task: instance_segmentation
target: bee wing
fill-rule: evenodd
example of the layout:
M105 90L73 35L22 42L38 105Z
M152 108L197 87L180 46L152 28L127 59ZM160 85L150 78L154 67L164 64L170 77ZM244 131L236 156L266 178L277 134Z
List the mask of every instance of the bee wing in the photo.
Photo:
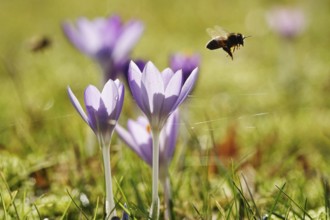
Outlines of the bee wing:
M225 36L229 33L221 27L219 26L214 26L214 28L207 28L206 30L209 35L213 38L215 38L221 36Z

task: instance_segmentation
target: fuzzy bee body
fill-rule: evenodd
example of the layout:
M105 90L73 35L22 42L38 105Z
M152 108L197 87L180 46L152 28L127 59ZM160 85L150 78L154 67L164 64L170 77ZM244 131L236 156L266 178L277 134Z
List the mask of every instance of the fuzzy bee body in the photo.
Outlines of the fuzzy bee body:
M228 33L223 30L219 27L215 26L217 27L214 29L207 29L208 32L213 38L207 43L206 48L213 50L219 49L222 48L233 60L233 55L232 53L241 46L244 46L244 40L246 37L239 33Z

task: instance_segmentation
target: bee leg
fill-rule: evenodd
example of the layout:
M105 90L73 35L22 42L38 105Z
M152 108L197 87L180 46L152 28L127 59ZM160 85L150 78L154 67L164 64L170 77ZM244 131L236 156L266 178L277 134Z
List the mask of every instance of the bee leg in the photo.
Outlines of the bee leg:
M227 52L228 54L232 59L233 61L233 56L231 51L230 48L226 47L223 47L223 50Z

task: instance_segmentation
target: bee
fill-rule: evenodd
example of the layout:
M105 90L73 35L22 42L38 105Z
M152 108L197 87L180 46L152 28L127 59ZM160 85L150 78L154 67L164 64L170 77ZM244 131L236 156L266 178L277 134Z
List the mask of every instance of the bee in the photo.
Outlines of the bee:
M33 52L37 52L42 51L50 47L52 43L52 41L49 37L45 36L34 36L30 41L28 46L30 51Z
M251 36L246 37L240 33L229 33L220 27L219 26L215 26L212 30L212 28L208 28L207 30L208 34L213 38L207 43L206 48L212 50L218 49L222 48L233 60L233 53L235 49L239 49L240 45L244 46L244 39Z

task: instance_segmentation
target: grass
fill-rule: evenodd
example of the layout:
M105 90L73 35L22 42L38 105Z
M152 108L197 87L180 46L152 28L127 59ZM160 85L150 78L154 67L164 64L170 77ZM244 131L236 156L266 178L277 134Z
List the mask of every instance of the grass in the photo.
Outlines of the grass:
M132 2L127 0L110 2L80 1L32 1L5 0L0 2L1 9L0 78L0 122L0 219L102 219L104 198L101 156L96 141L91 138L90 148L86 148L87 127L75 112L66 94L66 88L69 84L81 98L85 87L89 84L99 84L100 78L97 67L68 43L60 29L61 22L81 16L94 17L117 13L127 20L133 17L141 19L146 24L146 31L133 53L134 58L150 59L161 68L168 66L168 55L176 51L199 52L202 58L199 80L193 94L183 106L179 141L170 169L173 194L173 215L178 219L330 219L329 161L330 157L330 102L327 97L330 91L329 65L330 31L326 22L330 19L329 2L324 0L313 2L303 1L298 4L306 13L308 25L304 33L289 44L268 29L263 14L274 5L269 2L256 1L248 4L244 1L189 1L196 6L194 11L184 0L154 1L143 0ZM126 209L133 219L147 219L149 206L151 202L151 170L115 136L112 142L112 171L116 182L114 190L119 211ZM244 47L234 53L234 62L222 51L214 52L207 51L204 47L209 38L204 30L215 25L220 25L230 30L253 36L247 39ZM52 41L52 45L44 51L33 53L27 48L32 38L47 35ZM130 97L126 95L120 123L124 125L129 117L136 117L139 113Z

